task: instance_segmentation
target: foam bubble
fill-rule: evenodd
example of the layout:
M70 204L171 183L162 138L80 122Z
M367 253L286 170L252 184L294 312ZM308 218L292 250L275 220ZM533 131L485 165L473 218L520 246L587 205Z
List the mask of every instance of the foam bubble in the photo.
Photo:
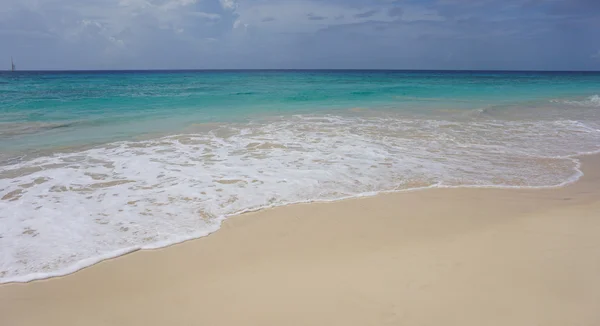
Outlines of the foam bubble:
M69 273L98 261L142 248L154 248L206 235L217 230L225 217L245 211L300 202L333 200L382 192L441 186L545 187L560 185L579 178L578 162L570 156L600 150L600 131L582 122L568 120L540 121L471 120L462 122L426 119L409 119L394 117L295 116L270 121L213 126L210 131L141 141L118 142L82 151L55 154L0 167L0 277L2 282L24 281Z

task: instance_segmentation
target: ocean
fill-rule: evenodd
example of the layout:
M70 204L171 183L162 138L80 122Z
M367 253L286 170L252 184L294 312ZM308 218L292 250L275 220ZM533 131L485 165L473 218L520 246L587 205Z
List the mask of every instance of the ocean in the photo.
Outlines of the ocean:
M380 193L442 187L540 188L565 186L581 177L577 155L600 152L600 73L584 72L339 71L155 71L123 72L0 72L0 283L27 281L68 274L97 262L140 249L157 248L203 236L218 230L222 221L229 216L264 208L304 202L331 201Z

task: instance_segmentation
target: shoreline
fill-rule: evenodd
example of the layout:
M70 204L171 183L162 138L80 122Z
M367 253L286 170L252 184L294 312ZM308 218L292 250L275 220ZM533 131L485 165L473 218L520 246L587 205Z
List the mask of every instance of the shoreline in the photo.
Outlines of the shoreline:
M363 193L329 200L323 199L287 203L279 205L266 206L254 209L249 209L229 215L217 218L216 229L210 230L203 230L202 235L197 235L182 236L180 240L169 241L167 244L159 243L142 246L123 248L114 252L105 253L95 257L90 257L82 260L73 265L58 271L46 273L37 273L9 278L6 281L0 280L0 286L7 284L29 283L63 277L73 274L108 260L118 259L121 257L140 251L149 251L162 249L210 236L220 230L224 222L230 219L267 210L284 208L289 206L334 203L352 200L357 200L385 195L425 191L448 189L480 189L503 190L522 190L526 191L537 190L548 190L559 189L570 186L580 181L585 175L582 169L582 161L588 158L594 159L596 156L600 162L600 151L562 157L560 159L571 159L577 162L575 169L577 173L572 176L567 180L557 185L545 186L517 186L495 185L465 185L455 186L435 185L413 188L378 191L367 193Z
M349 325L381 324L466 325L597 325L600 320L595 304L600 301L600 262L596 249L600 244L597 235L600 230L600 154L579 157L584 175L576 182L560 188L542 189L455 188L391 193L325 203L294 204L233 216L224 221L220 230L209 236L154 250L141 250L101 262L69 275L25 283L0 284L0 325L160 325L169 324L249 325L314 324Z

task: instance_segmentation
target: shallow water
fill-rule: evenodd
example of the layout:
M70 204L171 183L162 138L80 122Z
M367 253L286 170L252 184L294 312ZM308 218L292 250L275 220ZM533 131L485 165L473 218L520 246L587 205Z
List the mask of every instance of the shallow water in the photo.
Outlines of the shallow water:
M0 248L0 282L23 281L68 273L106 258L141 248L155 248L217 231L223 218L240 212L291 203L329 200L428 187L470 186L497 187L553 187L576 181L581 175L575 155L600 151L600 73L512 73L470 72L248 71L244 72L156 72L34 73L0 74Z

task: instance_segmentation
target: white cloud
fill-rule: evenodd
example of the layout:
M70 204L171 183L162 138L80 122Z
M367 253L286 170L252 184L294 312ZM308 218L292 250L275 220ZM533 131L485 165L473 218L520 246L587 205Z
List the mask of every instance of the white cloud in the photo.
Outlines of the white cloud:
M203 18L210 20L219 20L221 17L221 15L213 13L199 12L189 12L188 15Z
M152 62L175 56L191 58L207 51L207 40L226 40L233 31L233 22L238 19L236 12L237 2L233 0L37 0L3 0L0 9L0 42L11 44L9 49L0 48L0 56L8 52L22 58L22 61L40 61L34 57L28 60L25 57L41 48L47 54L52 47L60 61L67 65L59 69L73 67L94 68L115 67L127 67L131 65L131 61L153 67ZM37 64L52 67L48 60ZM36 66L30 65L30 70ZM46 41L42 41L42 35Z
M223 8L229 10L233 10L237 9L238 5L237 1L235 0L219 0Z
M234 29L238 29L242 27L245 29L247 29L249 25L249 24L244 23L240 20L238 19L233 23L233 27Z
M428 68L444 53L455 53L450 59L444 55L444 61L472 68L479 62L506 61L506 57L516 58L510 62L533 62L528 68L544 68L540 62L550 62L559 58L595 58L593 63L589 60L569 60L591 64L600 61L600 51L590 54L589 45L597 39L598 20L561 21L541 10L535 13L523 12L509 20L500 12L508 5L492 0L438 0L424 4L416 1L379 0L86 0L0 0L0 44L9 44L0 48L0 57L13 54L23 61L37 62L37 67L84 68L165 68L216 67L313 67L352 66L355 62L362 65L419 67L420 62ZM571 45L567 50L557 44L565 40ZM470 2L485 3L474 9L468 6ZM531 0L506 0L514 5ZM542 57L546 53L555 53L539 60L528 56ZM56 65L51 65L51 52L55 55ZM44 60L40 60L39 52L44 52Z

